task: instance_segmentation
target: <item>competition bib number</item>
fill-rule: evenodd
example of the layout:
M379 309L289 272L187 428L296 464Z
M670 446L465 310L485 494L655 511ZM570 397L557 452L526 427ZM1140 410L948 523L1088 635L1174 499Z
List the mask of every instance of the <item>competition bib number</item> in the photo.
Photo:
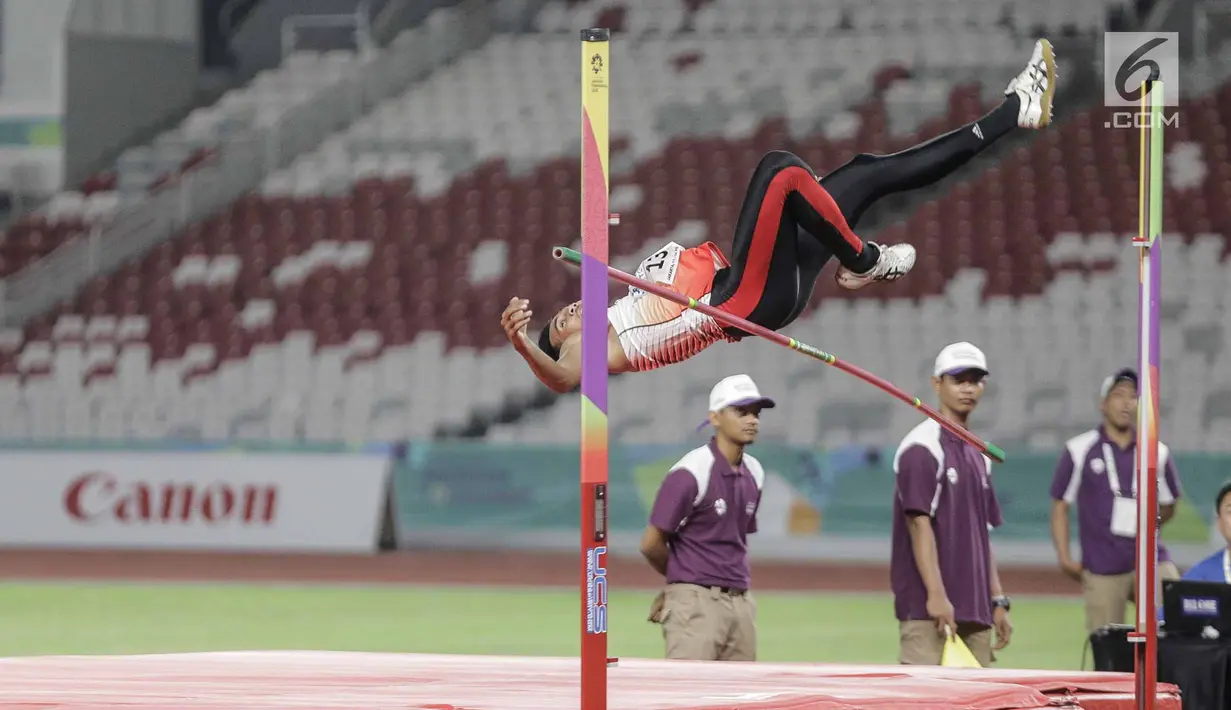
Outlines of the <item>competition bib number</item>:
M645 259L640 264L634 275L638 278L646 281L673 284L676 276L683 247L675 242L669 242L668 244ZM630 295L639 295L645 292L630 285L629 290Z

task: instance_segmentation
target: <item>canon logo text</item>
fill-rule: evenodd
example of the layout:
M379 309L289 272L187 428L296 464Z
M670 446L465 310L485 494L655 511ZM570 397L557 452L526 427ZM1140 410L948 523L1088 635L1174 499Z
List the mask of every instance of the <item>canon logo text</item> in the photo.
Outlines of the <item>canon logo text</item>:
M71 518L83 522L92 522L105 517L124 523L204 523L208 524L237 523L244 525L270 525L276 516L277 485L246 485L235 488L221 481L200 486L187 482L150 483L142 481L122 483L111 473L95 471L82 474L68 485L64 494L64 508Z

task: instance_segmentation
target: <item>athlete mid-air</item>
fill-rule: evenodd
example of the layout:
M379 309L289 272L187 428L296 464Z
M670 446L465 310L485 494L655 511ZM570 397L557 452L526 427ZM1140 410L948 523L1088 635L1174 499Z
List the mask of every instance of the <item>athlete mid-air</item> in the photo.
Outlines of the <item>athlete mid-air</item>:
M854 290L873 282L898 280L913 268L916 250L909 244L882 245L862 240L851 231L867 208L884 195L926 187L947 176L997 140L1018 128L1043 129L1051 123L1056 76L1053 48L1046 39L1036 41L1028 66L1008 83L1002 103L979 120L904 151L887 155L861 154L821 178L800 158L785 151L768 152L754 171L735 228L729 260L712 241L687 249L672 241L641 262L635 275L643 280L661 283L700 302L775 331L792 323L810 302L816 279L832 256L840 262L835 277L840 286ZM628 293L608 307L608 366L611 373L649 370L686 360L716 342L739 340L745 333L723 325L711 317L631 286ZM541 381L556 392L568 392L580 383L581 302L576 302L556 312L544 326L536 342L526 333L532 314L528 300L514 296L502 314L501 323L512 343Z

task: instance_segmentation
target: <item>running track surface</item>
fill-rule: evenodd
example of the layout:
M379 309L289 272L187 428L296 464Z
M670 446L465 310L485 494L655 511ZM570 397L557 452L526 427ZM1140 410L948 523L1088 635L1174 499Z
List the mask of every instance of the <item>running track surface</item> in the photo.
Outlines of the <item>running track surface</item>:
M578 561L575 554L517 552L407 551L367 555L221 553L204 552L47 550L40 549L0 549L0 579L91 579L104 580L302 582L487 585L574 586L578 583ZM753 560L753 586L760 591L778 590L887 592L890 586L888 565L823 562L787 563ZM1005 567L1000 570L1004 586L1018 595L1035 594L1080 595L1080 587L1052 568ZM609 577L615 587L624 589L652 589L661 586L661 579L639 558L612 556L608 561Z
M229 652L135 656L0 659L0 708L78 710L122 706L131 710L247 708L252 709L401 708L405 710L577 710L579 703L577 659L320 652ZM1097 708L1101 710L1131 710L1132 675L1100 673L1057 673L1029 671L794 664L743 664L624 659L609 669L608 710L874 710L907 706L920 710L1008 710L1032 708ZM1180 700L1173 686L1160 686L1158 710L1180 710Z
M132 709L169 708L401 708L405 710L577 710L579 701L577 660L569 659L256 651L252 652L108 657L51 657L0 659L0 708L76 710L120 706ZM1131 676L1107 674L853 666L791 664L713 664L625 658L609 670L609 710L875 710L905 705L922 710L1044 708L1133 709ZM403 552L375 555L278 555L189 552L0 550L0 579L57 579L294 582L575 586L578 565L573 555L452 552ZM754 576L758 589L887 591L888 571L884 566L754 563ZM1002 578L1018 593L1076 594L1076 587L1050 569L1002 570ZM610 560L611 575L625 588L652 588L662 583L640 561L616 558ZM1180 702L1173 686L1161 686L1158 710L1179 710Z

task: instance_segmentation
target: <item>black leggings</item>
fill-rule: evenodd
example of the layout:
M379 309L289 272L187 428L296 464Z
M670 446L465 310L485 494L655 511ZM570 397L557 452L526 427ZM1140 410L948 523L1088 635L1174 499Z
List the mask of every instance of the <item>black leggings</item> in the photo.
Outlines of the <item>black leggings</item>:
M785 151L767 152L753 173L735 228L731 252L731 266L717 272L710 302L717 308L773 330L784 328L800 315L811 298L817 277L832 256L855 273L863 273L874 267L880 254L875 246L862 241L851 231L865 211L878 199L889 194L921 188L939 181L1016 127L1019 101L1015 93L979 120L904 151L887 155L861 154L819 180L802 158ZM730 327L727 332L738 337L746 334Z

